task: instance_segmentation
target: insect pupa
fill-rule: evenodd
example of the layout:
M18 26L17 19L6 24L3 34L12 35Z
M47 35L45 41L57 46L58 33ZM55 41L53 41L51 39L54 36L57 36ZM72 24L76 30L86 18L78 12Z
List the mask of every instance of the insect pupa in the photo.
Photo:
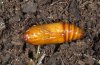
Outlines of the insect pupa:
M63 22L59 22L55 23L45 24L33 26L28 29L23 35L24 40L29 43L35 45L52 44L54 44L68 42L82 38L84 34L84 31L82 30L78 27L72 24Z

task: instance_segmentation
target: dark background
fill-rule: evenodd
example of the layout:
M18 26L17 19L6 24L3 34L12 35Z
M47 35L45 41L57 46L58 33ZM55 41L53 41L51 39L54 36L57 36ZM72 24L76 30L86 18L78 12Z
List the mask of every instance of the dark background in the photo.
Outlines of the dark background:
M21 35L31 26L37 24L41 24L53 22L57 20L64 20L74 24L85 30L85 35L82 39L70 42L69 43L67 42L63 44L59 44L55 45L56 44L49 45L45 45L40 48L42 54L45 50L46 55L41 65L99 65L100 63L100 0L0 0L0 65L28 65L28 64L31 58L32 59L34 60L34 57L36 50L35 46L28 44L21 38Z

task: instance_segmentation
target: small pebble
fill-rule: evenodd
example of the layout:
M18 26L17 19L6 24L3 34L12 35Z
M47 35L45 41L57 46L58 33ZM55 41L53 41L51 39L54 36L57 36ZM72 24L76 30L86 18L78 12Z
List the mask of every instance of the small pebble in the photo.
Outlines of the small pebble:
M34 13L35 11L36 13L37 8L37 4L33 2L30 1L28 2L27 3L22 5L23 12L29 13L28 12Z

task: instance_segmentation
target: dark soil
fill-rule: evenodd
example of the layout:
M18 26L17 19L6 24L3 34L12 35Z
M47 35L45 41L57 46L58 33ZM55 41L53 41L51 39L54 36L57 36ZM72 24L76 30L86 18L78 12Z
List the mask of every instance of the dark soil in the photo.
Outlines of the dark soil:
M56 44L49 45L45 45L41 47L41 55L44 51L46 55L42 61L43 62L39 65L100 65L100 0L0 0L0 65L32 65L28 63L30 63L30 59L35 60L34 57L34 56L36 53L36 46L28 44L21 38L21 35L31 26L36 24L42 24L58 20L66 20L70 22L71 23L73 23L81 28L85 30L85 35L82 39L70 42L69 43L67 42L63 44L54 45ZM46 22L47 21L49 22Z

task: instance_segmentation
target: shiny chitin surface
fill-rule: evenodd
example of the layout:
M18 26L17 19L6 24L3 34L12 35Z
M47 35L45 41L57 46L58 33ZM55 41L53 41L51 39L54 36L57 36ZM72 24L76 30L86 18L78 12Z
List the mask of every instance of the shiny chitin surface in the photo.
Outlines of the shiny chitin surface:
M73 24L64 23L58 22L60 23L55 23L47 24L39 25L30 27L24 34L23 37L25 41L31 44L36 45L50 44L54 44L66 42L74 40L79 39L82 37L84 32L79 28L78 27L73 25Z

